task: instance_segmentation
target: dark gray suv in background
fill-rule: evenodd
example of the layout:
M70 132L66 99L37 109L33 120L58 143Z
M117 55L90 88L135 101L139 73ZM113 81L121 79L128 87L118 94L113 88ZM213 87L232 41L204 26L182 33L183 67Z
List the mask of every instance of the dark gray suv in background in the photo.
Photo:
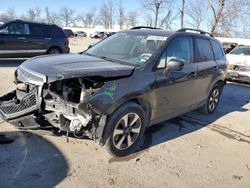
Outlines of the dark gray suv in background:
M146 128L199 108L205 113L209 114L214 112L218 104L224 86L227 66L227 61L219 41L206 32L197 30L189 33L189 29L183 29L173 32L156 29L138 27L133 29L119 32L99 42L81 54L42 56L29 59L18 68L15 75L16 90L0 98L0 114L2 118L17 126L21 129L38 129L70 132L77 137L88 136L106 148L109 153L116 156L123 156L134 152L140 143Z
M69 42L67 36L61 28L53 24L48 24L31 22L18 20L9 21L4 24L0 26L0 57L28 57L45 54L50 54L69 53L69 46L68 48Z

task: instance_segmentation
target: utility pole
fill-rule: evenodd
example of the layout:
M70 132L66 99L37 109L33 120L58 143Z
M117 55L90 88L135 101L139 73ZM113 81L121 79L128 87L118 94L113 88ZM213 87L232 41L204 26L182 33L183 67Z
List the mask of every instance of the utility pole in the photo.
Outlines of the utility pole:
M184 26L184 12L185 0L182 0L181 14L181 28L185 27Z

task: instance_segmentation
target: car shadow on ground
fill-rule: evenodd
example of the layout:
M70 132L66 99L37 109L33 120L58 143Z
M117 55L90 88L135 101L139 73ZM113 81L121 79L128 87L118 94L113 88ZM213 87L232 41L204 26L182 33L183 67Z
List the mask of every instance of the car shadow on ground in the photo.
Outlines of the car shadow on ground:
M26 58L0 58L0 68L3 67L18 67L23 62L28 59Z
M11 132L3 133L7 136L15 139L15 141L10 144L0 145L0 187L54 187L66 177L68 173L69 166L65 158L58 148L53 144L47 140L42 137L32 133L21 131L16 132Z
M243 107L250 102L250 85L239 84L235 83L228 83L225 87L219 104L215 112L209 115L203 114L197 111L197 110L175 118L160 124L154 125L148 129L145 133L144 142L138 152L140 152L154 146L193 132L198 130L208 125L213 123L220 118L232 112L240 112L244 113L249 110Z

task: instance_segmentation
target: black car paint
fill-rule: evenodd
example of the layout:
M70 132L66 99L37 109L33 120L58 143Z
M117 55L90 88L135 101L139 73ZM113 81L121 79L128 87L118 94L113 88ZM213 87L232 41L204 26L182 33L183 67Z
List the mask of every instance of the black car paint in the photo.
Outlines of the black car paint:
M59 33L51 34L49 30L48 32L41 34L43 35L39 35L35 33L25 34L1 34L0 32L0 57L29 57L46 54L51 48L57 48L63 53L69 53L70 50L66 41L67 40L68 40L66 35L63 31L62 29L55 25L51 24L38 23L26 21L16 20L12 20L14 21L9 21L2 25L1 26L1 27L5 27L10 24L16 23L20 23L28 25L28 27L33 24L38 25L41 27L45 26L47 27L51 27L50 31L54 30L58 30L57 29L60 31ZM36 50L40 50L43 49L43 51L38 51ZM55 27L56 29L53 28ZM8 51L7 53L5 52Z
M216 62L216 65L208 62L203 65L200 65L196 62L190 65L185 65L182 71L175 71L170 73L170 75L164 75L164 70L157 70L156 65L160 57L171 41L176 37L183 36L183 33L177 33L173 34L168 32L169 38L158 53L153 56L143 65L135 69L133 76L116 81L117 89L113 96L114 100L109 99L110 97L103 95L99 95L99 92L103 94L103 89L94 94L100 96L88 102L101 112L109 114L113 113L115 109L125 102L134 99L139 99L150 105L151 113L150 124L154 124L163 121L192 110L205 103L208 96L214 84L219 81L223 81L224 83L225 77L224 70L226 70L226 65ZM189 95L189 101L186 97L175 94L184 93ZM195 35L191 33L185 33L185 36L189 36L194 38ZM159 34L160 37L162 31L152 31L153 34ZM108 82L106 88L111 87L114 82ZM212 40L206 36L205 36L201 36L202 38ZM204 87L204 78L205 78L207 87ZM224 56L222 61L227 61ZM193 77L192 74L194 73L198 74ZM203 79L203 83L198 82ZM215 65L218 69L214 69ZM200 87L202 90L196 89ZM175 99L178 95L179 99ZM145 34L149 34L146 31ZM202 99L200 96L202 93Z
M220 60L210 63L204 63L195 62L189 65L185 65L181 71L173 71L166 75L164 73L165 69L157 69L156 65L160 57L171 41L176 37L185 35L194 38L198 35L191 33L176 32L176 33L155 30L153 31L149 30L145 31L137 30L131 31L123 31L132 33L137 32L148 34L151 33L160 36L167 36L168 39L158 52L149 58L147 62L141 65L124 65L117 62L116 63L87 55L67 55L44 57L37 57L27 61L22 65L47 76L47 82L50 83L66 79L89 76L100 76L104 78L111 78L101 89L96 92L85 102L94 108L99 113L109 115L113 113L119 106L128 101L132 100L139 103L148 110L148 124L151 125L163 121L192 110L204 104L214 84L219 81L224 83L226 66L225 63L220 63ZM210 40L216 40L205 36L200 37ZM101 66L100 65L108 65L108 69ZM194 50L194 61L196 53ZM206 83L206 87L204 87L204 80ZM221 62L225 61L224 56ZM188 95L188 99L183 96Z
M109 61L99 58L86 55L74 54L63 54L58 56L56 55L39 56L28 60L23 63L21 67L26 67L36 72L46 75L47 79L47 83L56 82L54 81L65 79L94 76L107 77L112 77L127 76L131 74L135 67L132 65L125 65Z

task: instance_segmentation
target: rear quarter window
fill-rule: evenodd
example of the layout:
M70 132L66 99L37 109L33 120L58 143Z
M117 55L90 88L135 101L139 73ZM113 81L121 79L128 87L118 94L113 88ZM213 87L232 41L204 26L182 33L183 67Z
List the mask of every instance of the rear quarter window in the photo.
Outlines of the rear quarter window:
M196 41L196 46L195 44L196 51L195 49L196 53L196 59L195 57L196 62L200 62L209 61L213 60L213 53L210 41L206 39L197 38Z
M55 25L52 25L51 27L51 31L53 36L66 37L67 37L66 33L63 31L64 30L59 27Z
M220 44L218 44L218 42L212 40L211 42L212 46L212 47L214 54L216 60L221 59L223 56L224 58L224 53L222 49Z
M49 26L40 24L29 24L29 27L31 35L42 36L46 36L51 34L51 30Z

